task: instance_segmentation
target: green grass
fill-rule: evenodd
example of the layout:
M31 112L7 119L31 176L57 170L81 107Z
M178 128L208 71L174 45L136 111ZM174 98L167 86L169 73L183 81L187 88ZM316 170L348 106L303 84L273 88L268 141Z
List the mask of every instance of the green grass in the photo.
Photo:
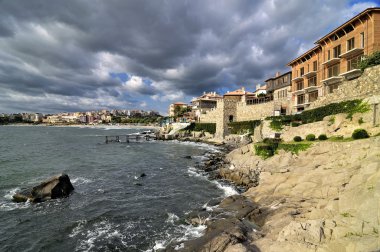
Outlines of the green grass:
M332 136L326 141L337 142L349 142L355 140L350 137L346 138L345 138L342 136Z
M301 143L297 142L291 143L292 142L286 143L280 143L277 149L278 150L282 149L283 150L287 152L291 152L293 154L298 154L299 152L307 150L308 148L312 146L312 142L305 141Z

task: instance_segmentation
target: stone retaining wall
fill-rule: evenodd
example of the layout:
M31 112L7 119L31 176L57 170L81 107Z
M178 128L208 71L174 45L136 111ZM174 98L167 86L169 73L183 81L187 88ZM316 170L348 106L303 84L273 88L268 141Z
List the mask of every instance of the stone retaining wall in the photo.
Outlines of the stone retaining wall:
M311 109L327 105L333 103L350 100L357 99L362 99L374 95L380 94L380 65L368 68L367 68L359 78L353 80L347 81L343 81L338 88L334 92L318 98L315 102L311 103L307 109Z

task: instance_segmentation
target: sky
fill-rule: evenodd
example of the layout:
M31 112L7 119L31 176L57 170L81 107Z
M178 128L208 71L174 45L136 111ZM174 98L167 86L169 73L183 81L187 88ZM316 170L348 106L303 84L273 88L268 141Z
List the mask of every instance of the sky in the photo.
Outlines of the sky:
M380 6L379 0L358 1L342 0L145 0L27 0L0 0L0 113L38 112L45 113L88 111L103 109L132 109L155 110L165 115L169 104L178 101L187 102L203 93L216 91L221 94L243 87L250 91L254 90L256 85L273 76L277 71L284 72L290 70L285 64L314 46L316 40L366 8Z

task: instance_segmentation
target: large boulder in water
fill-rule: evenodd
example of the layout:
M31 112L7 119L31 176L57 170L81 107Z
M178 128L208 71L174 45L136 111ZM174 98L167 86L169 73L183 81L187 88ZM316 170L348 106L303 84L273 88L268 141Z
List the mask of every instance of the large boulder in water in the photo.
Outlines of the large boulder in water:
M72 185L68 175L66 174L62 174L53 177L44 182L37 186L32 188L32 190L26 190L19 193L13 195L13 200L16 202L26 202L28 199L32 202L41 202L50 199L52 199L68 197L74 189L73 185Z

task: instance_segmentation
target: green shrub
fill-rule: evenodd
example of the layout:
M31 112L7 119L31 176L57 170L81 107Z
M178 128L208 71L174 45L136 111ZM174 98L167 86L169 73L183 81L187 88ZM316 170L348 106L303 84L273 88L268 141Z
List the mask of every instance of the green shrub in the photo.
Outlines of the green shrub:
M318 136L318 140L319 140L323 141L328 139L326 135L324 134L322 134Z
M275 131L281 131L283 129L282 124L283 123L279 120L272 120L270 123L270 128L274 130Z
M191 123L190 125L185 128L184 129L184 130L195 131L205 131L210 133L213 134L216 132L216 124L214 123Z
M352 138L355 139L360 139L369 138L369 135L365 129L356 129L352 134Z
M278 149L282 149L293 154L297 154L301 151L304 151L308 149L312 144L310 143L295 143L297 144L291 143L280 143L278 147Z
M314 134L309 134L306 136L306 140L309 141L315 141L316 138Z
M228 123L228 126L231 134L238 134L253 133L255 128L260 125L261 121L262 120L254 120L250 121L232 122Z
M360 117L358 121L359 125L360 125L364 123L364 121L362 117L361 118Z
M379 65L380 63L380 51L377 51L372 54L368 56L359 63L359 68L363 71L367 68L372 66Z
M291 122L291 127L297 127L301 125L300 123L296 122Z
M301 142L302 140L303 139L299 136L296 136L292 139L296 142Z
M369 111L370 107L368 103L362 102L362 100L356 99L358 100L345 101L337 103L332 103L325 106L309 110L304 111L300 114L281 116L274 116L265 118L268 120L272 120L271 127L279 129L286 125L298 126L297 123L302 122L303 124L315 122L322 121L324 117L333 115L341 113L346 113L348 118L352 118L352 115L356 113L363 113ZM336 119L330 119L335 120Z
M277 146L268 144L259 143L254 145L255 150L255 154L258 156L263 157L261 158L266 159L274 155L277 148Z
M335 116L333 116L329 118L328 123L329 126L334 124L335 122Z

